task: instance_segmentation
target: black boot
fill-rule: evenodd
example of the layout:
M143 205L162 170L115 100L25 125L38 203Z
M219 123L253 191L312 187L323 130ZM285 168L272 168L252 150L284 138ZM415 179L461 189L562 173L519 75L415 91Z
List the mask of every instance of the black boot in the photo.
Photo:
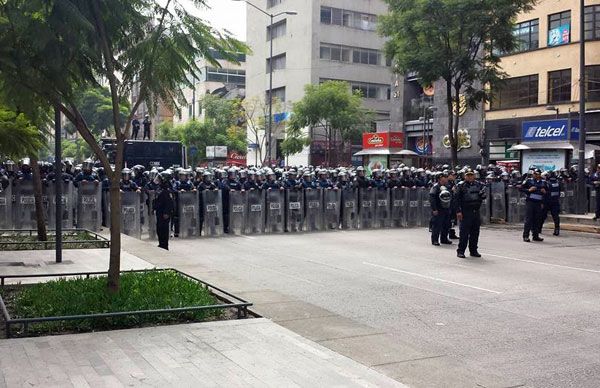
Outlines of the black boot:
M560 228L556 227L554 230L554 231L553 235L555 236L559 236L560 230Z
M544 239L538 236L534 236L533 239L533 241L541 242L545 240Z

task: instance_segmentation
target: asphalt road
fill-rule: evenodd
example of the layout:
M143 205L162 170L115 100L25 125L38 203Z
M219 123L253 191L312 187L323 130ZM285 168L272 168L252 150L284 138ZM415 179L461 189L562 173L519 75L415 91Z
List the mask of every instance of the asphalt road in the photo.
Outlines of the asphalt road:
M489 228L482 231L480 246L483 259L457 259L455 246L432 247L426 229L399 229L274 235L171 241L172 251L195 255L199 263L231 274L259 286L285 293L393 335L432 358L441 357L452 358L454 367L471 374L486 373L499 376L517 386L599 387L600 381L600 236L565 232L559 237L546 236L544 243L523 243L520 230Z

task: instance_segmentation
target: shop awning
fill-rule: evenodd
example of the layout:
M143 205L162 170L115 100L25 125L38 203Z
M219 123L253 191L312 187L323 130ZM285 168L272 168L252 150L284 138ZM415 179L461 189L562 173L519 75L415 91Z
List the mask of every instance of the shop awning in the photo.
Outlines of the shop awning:
M409 150L400 150L402 151L394 152L394 155L398 155L413 156L419 156L419 154L413 151Z
M404 150L384 148L380 148L376 149L364 149L354 154L354 156L369 155L393 155L414 156L418 156L418 154L410 150Z
M508 149L509 152L516 151L530 150L551 149L557 149L572 150L574 149L573 145L568 142L526 142L528 143L523 143L515 145Z

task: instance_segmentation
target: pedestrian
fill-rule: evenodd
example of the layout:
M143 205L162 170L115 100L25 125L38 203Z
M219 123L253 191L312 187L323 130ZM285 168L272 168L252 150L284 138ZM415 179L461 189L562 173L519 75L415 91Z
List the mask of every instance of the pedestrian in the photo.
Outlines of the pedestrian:
M465 258L465 251L468 245L470 256L475 257L482 257L478 250L478 242L481 222L480 213L481 205L487 194L484 185L475 179L475 174L473 170L469 168L464 173L464 180L457 185L456 194L456 216L460 224L459 229L459 243L457 251L457 257L461 258Z
M151 137L150 138L151 125L152 123L149 117L149 115L146 115L143 121L143 140L145 140L147 138L149 141Z
M521 190L527 195L526 202L526 214L524 226L523 237L523 242L529 242L531 241L529 237L530 233L533 235L533 241L543 241L543 239L539 236L543 214L544 199L548 190L546 184L541 177L541 170L536 168L533 172L533 177L527 179L523 182Z
M593 175L592 173L590 181L591 182L593 190L595 190L596 198L595 197L596 204L595 215L593 219L594 220L598 220L600 217L600 164L598 164L597 167L596 171Z
M162 174L158 174L155 178L155 184L159 186L156 198L154 201L153 208L156 215L156 230L159 243L158 247L168 250L168 243L170 231L170 224L174 209L174 204L171 192L171 185L169 180Z
M137 140L140 128L140 122L136 116L132 121L132 138L133 140Z
M441 243L450 245L453 243L448 239L448 235L450 223L450 206L452 199L452 194L446 186L448 183L448 176L444 173L439 173L438 177L438 181L431 189L429 193L430 203L432 213L431 226L431 239L432 245L437 246Z

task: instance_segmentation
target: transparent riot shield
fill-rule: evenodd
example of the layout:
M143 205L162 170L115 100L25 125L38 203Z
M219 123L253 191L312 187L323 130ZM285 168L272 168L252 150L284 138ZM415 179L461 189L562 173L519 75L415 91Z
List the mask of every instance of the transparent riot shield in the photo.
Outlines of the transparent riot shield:
M565 195L564 204L564 208L561 203L561 205L565 213L572 214L577 212L576 188L576 182L569 182L565 184L564 191Z
M421 207L421 202L420 191L416 188L407 188L408 194L407 225L409 227L414 227L422 225L420 219L422 214Z
M189 191L185 192L179 192L178 195L179 199L177 212L179 217L179 238L188 238L195 237L200 235L199 201L199 195L197 191Z
M502 182L492 182L490 187L491 197L491 219L495 221L503 222L507 220L506 213L506 205L505 184Z
M148 213L146 201L147 196L145 190L142 190L140 194L140 231L141 235L145 234L147 230L148 217Z
M149 239L153 240L157 240L156 227L156 216L153 209L154 201L156 197L156 193L153 189L145 192L146 212L146 230L145 230L148 235Z
M140 205L141 193L136 191L121 192L121 232L126 235L140 239L141 238L140 213Z
M337 189L328 188L323 190L323 214L324 230L335 230L339 229L340 225L341 207L341 202L342 194L341 190Z
M589 198L589 211L590 213L595 214L596 210L596 201L597 191L593 188L591 188Z
M12 200L12 183L9 183L7 187L3 189L0 184L0 229L13 229Z
M246 206L247 198L246 192L238 191L233 191L229 193L229 234L234 235L240 235L244 233L245 228L246 214L247 210Z
M265 224L265 191L253 189L248 191L246 196L247 202L246 211L245 234L261 234L264 232Z
M102 216L101 213L101 205L102 197L101 184L98 182L92 182L82 181L79 182L77 202L77 227L81 229L87 229L93 231L99 231L101 227ZM107 213L107 224L110 221ZM107 212L109 207L107 205Z
M341 191L341 228L346 230L353 229L358 229L359 211L358 190L355 188L346 188Z
M61 208L62 218L62 227L68 229L73 228L73 222L74 218L73 213L73 185L71 181L65 182L63 181L59 183L62 184L62 204ZM46 188L46 193L48 204L48 224L50 229L54 229L56 224L56 184L59 182L49 182Z
M515 187L507 187L507 222L514 223L523 223L525 216L525 196L521 193L519 189Z
M417 226L425 227L429 227L432 216L431 209L430 199L429 194L429 190L425 188L417 188L419 193L420 203L420 216L418 222L421 222Z
M363 189L359 189L359 229L369 229L374 227L375 221L375 214L376 194L374 189L370 188Z
M36 219L35 202L33 182L32 180L25 180L19 179L14 181L15 206L14 211L14 221L15 229L36 229L37 225Z
M202 231L203 235L215 237L216 236L222 236L224 232L222 206L222 195L220 190L206 190L202 192L203 204L203 224Z
M323 189L305 189L304 192L305 218L304 216L304 230L309 231L321 231L323 228L323 219L324 215L323 202Z
M399 188L397 187L390 190L391 214L391 226L395 228L402 228L407 226L407 218L408 196L409 189L405 188Z
M286 189L286 232L299 232L303 230L304 218L304 199L303 190L299 189Z
M276 189L268 189L266 192L266 204L265 208L266 216L266 220L265 229L266 233L280 233L284 232L285 222L285 209L284 190Z
M390 227L391 223L390 198L390 190L387 188L375 189L375 221L374 226L378 228L386 228Z
M480 209L480 213L481 223L485 225L490 223L490 190L488 186L485 186L486 197L482 201L482 203Z

